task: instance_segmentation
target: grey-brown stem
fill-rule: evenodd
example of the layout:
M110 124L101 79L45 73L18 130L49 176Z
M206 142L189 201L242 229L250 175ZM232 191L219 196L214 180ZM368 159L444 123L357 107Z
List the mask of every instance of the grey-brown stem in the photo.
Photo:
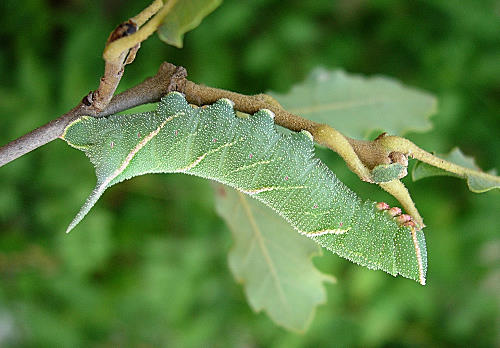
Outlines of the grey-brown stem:
M168 63L163 63L160 68L157 74L138 85L113 97L105 109L101 112L97 112L91 105L81 102L74 108L65 114L54 120L14 140L0 148L0 167L58 138L69 123L79 117L86 115L97 117L107 116L140 105L159 101L161 97L171 91L182 89L182 85L187 74L184 68L175 66Z

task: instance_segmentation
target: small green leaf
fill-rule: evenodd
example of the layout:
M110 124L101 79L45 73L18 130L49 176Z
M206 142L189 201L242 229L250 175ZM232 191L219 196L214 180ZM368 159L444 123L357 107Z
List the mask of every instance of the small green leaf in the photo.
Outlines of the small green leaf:
M461 178L466 178L469 189L473 192L480 193L500 188L500 178L496 176L494 170L489 173L484 173L476 164L473 157L468 157L463 154L459 148L454 148L447 154L436 154L435 156L450 162L466 168L472 169L472 171L468 172L463 176L440 169L423 162L417 162L413 168L412 173L412 179L415 181L428 177L435 176L449 176Z
M297 235L293 229L283 218L261 203L244 195L240 192L217 184L216 208L219 215L225 220L234 236L234 244L229 254L229 265L236 279L244 286L248 301L254 311L265 310L273 321L288 329L305 331L314 316L316 307L327 300L323 282L328 281L333 282L335 278L317 271L310 257L321 253L321 249L310 239Z
M304 82L295 86L286 94L269 93L288 111L317 122L328 124L348 136L359 139L368 137L373 131L383 131L395 135L401 135L409 131L418 131L422 132L430 130L432 125L428 119L436 110L437 101L432 95L413 88L406 87L397 81L386 77L377 77L367 78L357 75L349 74L341 70L330 71L320 68L312 72Z
M340 181L320 160L314 157L314 149L312 135L305 131L286 134L278 133L274 124L274 114L268 110L261 110L247 118L237 117L231 100L222 99L210 106L199 108L190 106L180 93L174 92L162 99L156 111L130 115L114 115L107 118L82 117L69 125L62 137L72 146L85 152L96 168L97 184L94 190L68 228L70 231L84 217L108 187L135 176L150 173L187 173L220 182L256 198L273 209L284 218L300 233L307 236L341 256L371 269L381 269L395 276L399 274L425 284L426 261L425 243L422 232L401 226L387 213L377 210L375 202L363 201Z
M160 39L168 44L181 48L183 47L183 37L185 33L197 27L205 17L217 8L222 2L222 0L181 0L177 2L164 19L162 25L158 28L158 32Z

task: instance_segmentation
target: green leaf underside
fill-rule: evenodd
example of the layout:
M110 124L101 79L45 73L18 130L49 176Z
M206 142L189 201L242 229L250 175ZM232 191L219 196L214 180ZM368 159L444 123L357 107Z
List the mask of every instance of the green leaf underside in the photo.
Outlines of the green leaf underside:
M181 48L183 47L183 37L185 33L197 27L205 17L217 8L222 2L222 0L182 0L177 2L168 14L164 19L162 25L158 28L158 32L160 39L168 44Z
M216 197L216 208L218 213L226 222L234 237L234 244L229 254L229 265L236 279L243 284L250 305L255 312L266 311L272 320L286 328L304 332L314 316L317 305L327 302L323 281L335 281L332 277L317 271L310 258L314 255L320 254L321 250L318 245L308 238L297 236L290 225L276 213L258 201L226 186L218 185Z
M319 67L311 73L303 83L295 85L287 94L269 93L288 111L314 121L330 125L346 135L357 139L366 138L374 131L382 131L395 135L401 135L409 131L417 131L422 132L430 130L432 125L428 118L436 111L437 103L436 98L422 91L404 86L397 81L386 77L378 77L366 78L359 75L349 74L341 70L329 71Z
M496 176L494 171L486 176L476 164L473 158L464 155L459 148L454 148L447 154L437 154L435 156L455 164L477 171L476 173L473 172L465 174L465 178L469 188L473 192L480 193L495 189L500 189L500 177ZM428 177L437 176L449 176L463 178L462 176L444 170L419 161L414 165L412 172L412 179L415 181Z
M205 108L195 108L189 105L181 94L173 92L163 98L156 111L130 115L116 115L105 118L84 117L69 125L62 137L72 146L84 151L96 168L97 186L68 228L68 232L83 218L108 187L131 177L148 173L186 173L217 181L232 187L261 201L286 219L295 229L341 256L371 269L381 269L395 276L400 274L424 284L427 261L423 232L400 226L387 214L376 209L374 202L362 200L348 188L318 159L314 157L314 149L311 135L305 131L285 135L277 133L272 112L268 110L262 110L245 119L236 117L232 102L225 98Z

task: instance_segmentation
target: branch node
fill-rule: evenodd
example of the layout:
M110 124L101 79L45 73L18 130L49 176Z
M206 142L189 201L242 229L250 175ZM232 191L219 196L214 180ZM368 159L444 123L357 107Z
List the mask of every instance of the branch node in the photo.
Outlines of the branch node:
M81 103L85 105L86 106L91 106L93 101L93 91L90 91L87 95L82 98Z
M184 67L180 66L177 66L170 79L167 88L167 94L168 92L177 91L183 93L184 93L186 85L187 71Z

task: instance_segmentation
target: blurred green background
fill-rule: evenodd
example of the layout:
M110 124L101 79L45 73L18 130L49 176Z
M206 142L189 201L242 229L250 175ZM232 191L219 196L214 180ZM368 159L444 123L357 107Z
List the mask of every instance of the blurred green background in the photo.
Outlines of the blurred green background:
M327 286L329 303L320 307L308 333L290 333L274 325L265 314L254 314L246 302L243 288L233 280L225 259L232 242L229 231L214 211L211 184L195 177L176 175L148 175L111 187L84 221L69 236L63 232L95 184L93 168L82 153L57 140L0 169L0 346L30 347L122 346L223 347L401 346L500 346L500 230L497 219L500 209L499 193L472 194L463 182L453 178L433 178L414 183L405 179L427 224L426 234L429 257L428 285L423 287L412 281L365 269L329 253L314 260L320 270L334 274L339 283ZM435 0L401 1L383 0L247 1L227 0L197 28L186 36L183 50L165 46L156 36L144 42L135 62L127 67L120 91L154 74L163 60L186 67L192 81L252 94L268 90L285 92L317 65L365 74L383 74L435 94L439 99L439 112L433 117L434 131L407 135L425 149L446 153L457 144L486 170L500 166L500 0ZM0 141L1 145L64 113L97 86L103 69L101 54L106 37L117 24L140 11L149 1L73 1L5 0L1 2L0 49ZM366 198L396 203L375 186L361 183L335 155L319 149L318 153L347 185Z

